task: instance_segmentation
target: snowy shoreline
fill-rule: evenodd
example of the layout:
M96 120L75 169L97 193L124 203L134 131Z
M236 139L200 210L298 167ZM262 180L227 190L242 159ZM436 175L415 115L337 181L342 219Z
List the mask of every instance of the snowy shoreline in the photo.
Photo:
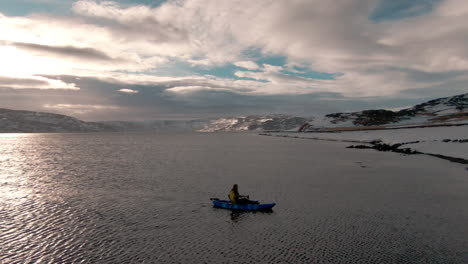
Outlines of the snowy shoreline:
M468 125L462 126L433 127L415 128L406 128L386 130L337 131L333 132L292 132L288 131L284 132L269 132L261 133L259 135L295 138L346 142L363 144L377 150L392 151L410 154L425 154L448 159L452 161L464 164L468 164ZM388 146L388 148L382 148L382 146Z

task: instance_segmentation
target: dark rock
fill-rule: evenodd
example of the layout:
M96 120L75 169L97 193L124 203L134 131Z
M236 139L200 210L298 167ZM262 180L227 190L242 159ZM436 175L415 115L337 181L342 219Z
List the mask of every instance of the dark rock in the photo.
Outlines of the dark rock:
M412 142L408 142L400 143L403 145L410 144L414 144L422 142L420 141L410 141Z
M360 145L349 145L351 146L347 146L346 148L350 148L363 149L370 149L374 148L372 146Z
M369 126L382 125L384 124L397 122L400 120L398 114L392 111L380 109L381 110L366 110L361 112L361 113L353 122L354 125L363 126Z

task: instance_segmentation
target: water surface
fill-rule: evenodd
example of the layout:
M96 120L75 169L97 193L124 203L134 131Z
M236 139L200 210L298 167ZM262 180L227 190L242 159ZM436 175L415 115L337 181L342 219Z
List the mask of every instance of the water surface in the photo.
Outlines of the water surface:
M468 263L468 174L463 166L426 156L403 156L393 153L346 149L346 144L307 140L265 137L251 134L170 134L109 133L103 134L0 134L0 263L286 263ZM209 197L225 198L233 183L239 184L241 194L250 194L251 198L278 204L272 213L234 213L227 210L211 208Z

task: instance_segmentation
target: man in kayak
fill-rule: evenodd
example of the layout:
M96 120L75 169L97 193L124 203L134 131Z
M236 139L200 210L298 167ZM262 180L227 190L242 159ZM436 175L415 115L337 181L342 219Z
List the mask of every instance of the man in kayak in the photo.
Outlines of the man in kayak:
M228 196L229 196L230 201L235 204L260 204L256 201L253 201L249 200L249 196L245 196L239 195L238 189L238 185L236 184L234 184L234 185L230 192Z

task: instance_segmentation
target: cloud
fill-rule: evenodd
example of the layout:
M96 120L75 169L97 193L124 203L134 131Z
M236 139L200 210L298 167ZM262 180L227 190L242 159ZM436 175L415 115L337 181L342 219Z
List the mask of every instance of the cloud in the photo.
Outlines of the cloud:
M75 85L77 84L63 82L62 80L50 79L45 77L39 76L25 76L27 77L21 76L0 76L0 88L19 89L39 89L44 90L51 89L72 90L76 91L81 89Z
M66 90L50 90L46 93L42 90L24 90L0 89L0 104L6 108L59 113L74 116L83 120L95 121L110 120L142 120L165 119L192 119L212 117L255 114L282 113L305 116L350 110L356 110L413 105L434 98L424 94L425 98L421 100L421 93L416 91L412 94L405 94L404 98L391 97L379 98L380 97L350 99L338 94L320 92L313 94L265 94L241 93L232 90L202 89L187 93L165 92L166 89L174 87L169 84L173 81L152 84L146 80L146 84L131 85L117 81L83 77L78 79L71 76L59 76L65 82L76 82L81 89L72 93ZM130 89L139 91L138 96L120 96L115 93L119 89ZM188 80L173 80L180 85L188 85ZM466 90L466 86L457 85L461 91ZM439 89L442 96L448 94ZM240 87L247 86L243 83Z
M466 87L468 79L468 9L463 0L446 0L441 2L430 0L407 1L353 0L338 1L306 0L277 1L267 0L248 1L190 0L169 1L156 7L141 5L124 5L114 1L79 0L73 3L73 16L33 15L25 17L12 17L0 15L0 29L3 41L0 45L0 71L4 77L2 87L77 90L79 85L44 76L56 76L61 75L88 78L118 85L100 96L130 101L149 100L141 86L154 88L153 94L165 99L187 101L189 97L196 97L201 107L221 98L247 98L305 96L311 94L336 94L349 99L376 97L404 98L410 90L413 96L424 91L439 95L441 89L448 93ZM140 96L116 96L115 89L140 91ZM223 67L231 70L222 78L210 74ZM320 72L333 77L323 79L315 78L306 72ZM282 57L285 62L277 63L261 61L269 57ZM180 64L187 65L186 70L176 71ZM87 92L99 88L89 87Z
M381 12L382 4L374 0L341 1L336 3L314 0L307 1L273 2L268 0L250 1L243 0L222 2L211 0L185 0L166 3L156 8L141 6L123 7L113 2L78 1L73 8L78 14L114 22L100 25L113 34L129 34L122 30L121 25L133 28L143 23L154 28L156 39L141 37L151 32L142 26L139 35L128 42L145 42L160 55L173 57L196 65L212 66L228 63L250 70L258 70L259 66L250 60L239 60L245 50L254 47L259 49L262 54L272 54L286 56L289 63L305 64L317 71L342 74L333 85L329 84L316 89L316 82L312 80L309 92L324 91L339 92L349 96L385 95L396 94L405 89L424 88L423 84L413 82L409 74L395 72L392 68L398 67L410 71L421 71L438 74L447 70L468 71L467 55L468 49L462 33L466 28L463 17L455 18L451 16L455 0L446 1L438 5L425 1L393 8L395 13L407 14L426 10L424 15L401 20L376 23L368 19L373 14ZM282 92L287 91L271 87L271 91ZM425 86L438 85L438 82L429 82ZM275 81L279 81L285 75L277 75ZM242 73L243 75L258 76L254 73ZM167 47L169 41L175 46ZM432 44L427 44L429 38ZM260 84L256 87L265 87Z
M181 94L183 95L192 94L198 92L204 91L205 92L211 91L218 92L222 91L223 92L234 92L234 90L233 89L225 88L221 88L205 86L178 86L170 88L169 88L164 91L167 93Z
M117 60L112 58L103 52L92 48L81 48L70 46L55 46L43 45L31 43L12 42L8 43L2 43L4 44L11 45L19 48L31 51L40 55L55 55L63 57L70 57L82 60L109 61Z
M3 34L0 44L0 55L2 59L0 63L0 70L9 74L34 75L34 74L43 75L62 74L84 76L102 75L114 71L141 72L150 70L169 61L163 56L159 56L150 43L141 37L134 41L128 41L116 32L112 27L99 24L80 17L60 17L41 15L36 15L28 17L8 17L0 14L0 30ZM147 36L151 34L148 30L144 32Z
M256 70L260 68L255 62L251 61L239 61L234 63L236 66L250 70Z
M118 106L108 105L101 105L79 104L46 104L42 106L47 109L63 111L72 114L85 114L97 111L111 111L122 110L122 107Z
M187 41L188 33L186 28L178 27L177 24L171 23L171 17L164 18L164 10L160 8L152 8L142 5L131 6L126 8L121 6L115 2L105 1L98 3L94 1L78 1L73 4L73 10L76 14L94 19L99 25L107 27L111 29L113 34L123 37L128 41L135 41L144 40L145 42L162 43L171 43L183 41Z
M118 91L122 93L131 94L135 94L139 93L139 91L130 89L119 89Z
M122 108L118 106L102 105L95 105L75 104L57 104L51 105L48 104L44 105L46 108L65 109L119 109Z

